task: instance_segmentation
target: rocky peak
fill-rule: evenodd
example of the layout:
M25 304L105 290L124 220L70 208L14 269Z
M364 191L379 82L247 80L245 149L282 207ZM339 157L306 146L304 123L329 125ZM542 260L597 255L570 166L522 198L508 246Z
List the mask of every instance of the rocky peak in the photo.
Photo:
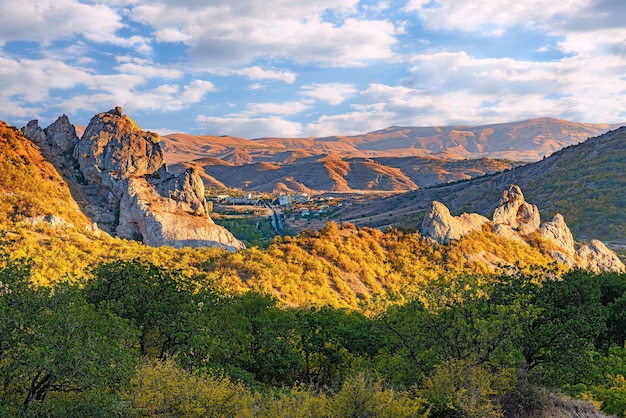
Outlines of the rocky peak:
M523 234L528 234L539 229L540 225L540 215L537 206L526 202L520 187L516 185L511 185L508 189L504 191L498 207L494 210L493 223L510 226L513 229Z
M528 233L539 231L541 237L552 242L560 249L548 250L548 255L557 262L565 264L571 267L589 269L593 271L626 271L626 268L616 255L601 242L593 239L590 244L582 246L576 251L573 236L562 215L558 214L550 221L540 224L540 215L537 207L526 202L520 188L512 184L504 193L494 214L492 229L495 234L503 238L516 241L528 245ZM421 234L441 244L445 244L451 240L458 240L472 231L481 229L489 220L477 214L463 214L457 217L451 215L449 209L442 203L433 201L430 209L427 213L420 227Z
M141 176L156 173L164 164L163 150L160 145L160 136L155 133L143 131L138 125L122 112L121 106L116 108L96 115L92 118L76 148L75 155L84 174L90 181L100 182L99 177L106 176L112 176L119 180L134 176Z
M44 130L48 143L57 148L64 154L72 152L79 139L76 133L75 127L70 122L68 117L64 114Z

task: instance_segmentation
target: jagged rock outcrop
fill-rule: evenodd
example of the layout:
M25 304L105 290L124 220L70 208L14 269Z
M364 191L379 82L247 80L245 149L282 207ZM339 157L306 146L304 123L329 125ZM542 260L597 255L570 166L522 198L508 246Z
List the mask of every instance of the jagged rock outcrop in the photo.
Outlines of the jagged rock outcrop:
M540 229L541 236L546 239L551 241L564 250L569 255L573 255L575 252L575 244L573 236L562 215L557 213L551 221L541 224Z
M44 130L47 142L54 147L58 148L62 154L72 153L79 140L74 126L70 122L68 117L64 114L57 119L56 121L46 128Z
M528 234L539 229L540 225L540 216L538 208L536 206L525 201L523 194L519 186L515 185L511 185L508 190L504 191L502 198L500 200L499 206L495 209L493 217L493 223L498 224L507 225L516 230L522 234Z
M486 218L477 214L463 214L459 216L452 216L448 208L443 204L434 200L431 206L431 210L427 213L422 223L420 231L423 235L427 236L440 243L446 243L452 240L457 240L466 235L472 231L481 229L483 225L490 221Z
M31 141L40 144L46 141L46 135L44 131L38 124L38 120L31 120L25 126L20 129L23 135Z
M516 241L528 245L528 235L537 231L542 238L552 243L554 248L548 249L547 253L553 260L571 267L587 269L597 272L604 271L626 271L626 267L616 255L600 241L593 239L589 245L585 245L576 250L574 238L562 215L556 214L551 221L540 224L540 215L536 206L525 201L521 189L516 185L511 185L504 193L496 210L493 217L492 230L495 234L503 238ZM421 224L420 231L423 235L443 244L453 240L458 240L472 231L481 229L489 220L477 214L464 214L458 217L452 216L448 208L440 202L434 201Z
M608 248L600 240L591 240L590 244L582 246L578 249L577 254L580 259L580 268L588 269L595 272L610 271L617 271L622 272L626 271L626 267L613 251Z
M75 149L74 154L86 179L94 183L100 183L105 178L111 177L116 180L122 180L132 176L142 176L152 174L165 167L163 151L160 145L160 136L155 133L142 131L128 116L123 114L120 106L114 109L95 115L91 120Z
M70 123L69 118L65 115L61 115L56 121L43 130L38 124L38 120L30 120L25 127L21 128L22 134L31 141L41 145L46 143L51 147L57 149L62 154L72 153L79 140L74 126Z
M79 183L84 195L83 210L93 220L92 228L95 234L103 233L100 229L123 238L139 240L150 246L217 246L233 250L243 248L243 244L222 227L215 224L210 217L204 195L205 191L203 182L197 172L190 169L178 176L169 173L166 166L158 134L144 131L122 111L120 107L93 116L80 141L76 136L75 129L65 114L43 131L34 120L22 129L26 136L35 142L45 142L59 154L75 161L80 179Z

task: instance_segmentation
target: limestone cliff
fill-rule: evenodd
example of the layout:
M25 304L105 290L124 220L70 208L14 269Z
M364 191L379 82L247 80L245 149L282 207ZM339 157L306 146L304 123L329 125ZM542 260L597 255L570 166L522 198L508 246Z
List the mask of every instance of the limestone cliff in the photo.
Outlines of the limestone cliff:
M498 206L494 212L491 228L494 233L503 238L520 242L527 244L526 238L531 234L537 233L545 240L550 242L553 248L547 251L549 256L556 261L571 267L587 269L597 272L604 271L626 271L626 267L616 255L601 242L593 239L588 245L581 245L577 250L573 236L562 215L558 214L550 221L541 224L539 211L536 206L525 201L522 191L517 185L511 185L503 194ZM485 224L489 224L489 220L477 214L463 214L459 216L452 216L444 204L434 201L421 224L420 231L423 235L443 244L453 240L457 240L475 230L481 229Z
M75 171L84 213L101 228L111 234L128 239L139 240L150 246L215 246L233 250L243 248L243 244L225 229L215 224L209 215L204 195L204 184L196 171L188 170L176 177L167 171L158 134L144 131L121 110L120 106L112 110L94 115L80 140L76 136L75 130L65 115L43 131L34 120L22 129L25 136L74 161Z

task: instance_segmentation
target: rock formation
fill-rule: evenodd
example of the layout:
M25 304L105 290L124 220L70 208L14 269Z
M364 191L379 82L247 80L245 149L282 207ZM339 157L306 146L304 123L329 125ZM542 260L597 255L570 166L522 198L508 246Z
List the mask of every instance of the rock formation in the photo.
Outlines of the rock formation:
M53 123L45 129L40 128L37 120L31 120L26 126L21 129L23 135L30 140L40 145L45 143L49 146L59 151L60 154L72 153L79 140L76 133L75 127L70 123L69 119L66 115L62 115Z
M452 216L448 208L443 204L433 200L431 208L424 219L421 226L420 231L423 235L427 236L440 243L446 243L452 240L457 240L475 230L480 230L484 224L490 221L486 218L477 214L463 214L459 216Z
M580 263L578 267L591 270L595 272L610 271L625 271L625 266L612 250L608 248L600 240L592 240L589 244L583 246L578 249L577 254L580 259Z
M30 120L26 126L21 128L21 131L24 136L33 142L40 144L46 141L46 135L44 131L38 124L38 120Z
M562 215L557 213L551 221L541 224L540 229L541 236L546 239L551 241L564 250L569 255L573 255L575 252L575 244L573 236Z
M511 185L503 194L498 207L495 211L493 217L493 223L498 224L507 225L523 234L527 234L537 230L540 225L540 216L538 208L534 205L527 203L519 186L515 185Z
M144 131L122 111L120 107L93 116L80 141L76 136L76 131L65 114L43 131L35 120L22 129L25 136L37 143L43 143L70 159L77 168L76 173L84 196L83 211L94 223L91 228L98 231L98 226L107 232L123 238L143 241L146 245L182 247L218 246L233 250L243 248L243 244L222 227L215 224L209 215L202 178L193 170L188 170L177 177L168 172L158 134Z
M573 236L562 215L556 214L552 220L541 224L539 211L536 206L526 202L520 188L516 185L511 185L503 194L498 206L495 210L491 227L494 233L503 238L527 244L525 237L532 233L536 232L544 239L554 244L554 248L547 251L549 256L556 261L575 268L589 269L596 272L605 271L626 271L626 267L616 255L601 242L593 239L590 244L582 246L577 250ZM463 214L458 217L452 216L448 208L440 202L433 201L429 212L425 216L420 228L421 234L442 244L454 240L458 240L472 231L481 229L484 225L489 223L488 219L476 214Z
M69 119L66 115L62 115L52 124L46 128L44 130L48 143L60 150L62 154L72 153L79 140L74 126L70 123Z

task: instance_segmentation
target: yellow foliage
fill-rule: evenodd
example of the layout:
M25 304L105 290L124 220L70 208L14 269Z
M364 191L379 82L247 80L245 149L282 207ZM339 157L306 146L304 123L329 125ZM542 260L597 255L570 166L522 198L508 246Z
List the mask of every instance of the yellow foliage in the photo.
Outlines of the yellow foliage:
M201 376L184 370L172 360L168 360L161 362L156 362L143 364L138 371L133 383L133 389L126 396L140 416L165 417L183 417L188 418L199 417L228 417L249 416L253 402L252 394L244 387L231 381L228 377Z

